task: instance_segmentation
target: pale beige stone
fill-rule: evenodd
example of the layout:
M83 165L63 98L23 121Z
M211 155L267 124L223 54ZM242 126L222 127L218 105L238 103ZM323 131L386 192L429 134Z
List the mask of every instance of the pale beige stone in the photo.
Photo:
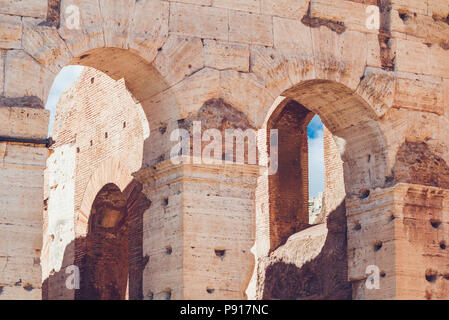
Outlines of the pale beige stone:
M105 46L105 40L103 28L103 19L100 8L99 0L65 0L61 2L61 13L62 11L61 25L58 31L59 33L74 57L80 56L93 49L100 48ZM68 11L69 7L73 5L79 8L80 18L79 29L73 19L75 14L74 12Z
M443 114L443 89L441 81L437 78L435 82L428 81L424 81L421 79L408 79L398 78L396 81L395 96L394 105L398 107L410 108L421 111Z
M427 6L427 1L415 0L392 0L391 3L393 9L402 10L400 9L405 10L421 14L427 14L428 4Z
M212 3L214 7L230 9L256 13L260 13L260 0L213 0Z
M431 49L427 45L418 42L399 39L396 39L394 48L396 49L396 56L395 63L397 71L400 71L416 73L429 74L431 70L430 65L431 53Z
M153 0L141 1L136 3L130 31L129 48L139 54L148 61L152 61L157 53L157 49L161 47L166 40L168 36L169 4L168 2ZM153 14L148 15L148 11Z
M426 74L429 74L441 77L446 77L449 73L449 67L447 63L447 62L449 58L449 50L446 50L440 47L435 45L430 50L430 63L431 69L426 72Z
M310 29L306 26L299 20L288 19L275 17L273 18L274 38L274 47L279 50L288 54L289 53L302 54L306 56L312 56L313 52L312 41Z
M343 23L347 29L359 31L365 33L377 33L379 31L375 29L369 29L366 24L369 15L366 12L367 4L344 0L318 0L316 1L311 1L310 6L310 16L316 18L336 23Z
M18 16L12 16L8 15L0 14L0 48L11 49L21 49L22 27L22 19Z
M192 39L175 36L174 35L169 37L157 56L155 62L155 66L168 85L171 86L177 83L187 77L191 74L199 70L204 67L203 48L203 44L200 38L196 38Z
M43 140L47 137L49 116L50 112L47 110L43 110L31 108L20 108L0 107L0 120L4 123L9 123L12 125L0 127L0 136L19 138L30 139Z
M253 14L235 11L231 11L229 18L229 40L235 42L246 43L250 44L272 46L273 44L273 30L272 17L264 15Z
M169 29L170 33L181 35L194 36L211 39L228 40L228 14L227 10L218 8L198 6L171 2L170 5L170 22Z
M38 25L42 22L40 19L30 18L23 18L24 29L24 33L22 41L22 45L25 51L33 57L37 61L48 68L53 74L57 74L64 66L72 60L72 56L66 45L59 35L56 29L49 27Z
M435 14L439 16L447 16L448 13L449 15L449 2L445 0L444 1L438 0L427 0L428 8L427 14L431 17L434 13Z
M310 0L261 0L261 13L264 14L300 20L306 14L308 6L309 6Z
M6 55L5 68L6 72L5 79L5 96L10 97L16 97L31 96L42 97L42 91L41 84L36 79L40 79L41 69L41 65L23 50L9 50Z
M220 70L230 69L238 71L247 72L249 71L249 47L245 45L230 44L225 42L218 41L212 40L204 40L204 52L205 66L213 68Z
M47 14L47 1L35 0L13 0L15 1L7 0L0 0L0 13L8 14L10 15L25 16L34 17L45 18Z

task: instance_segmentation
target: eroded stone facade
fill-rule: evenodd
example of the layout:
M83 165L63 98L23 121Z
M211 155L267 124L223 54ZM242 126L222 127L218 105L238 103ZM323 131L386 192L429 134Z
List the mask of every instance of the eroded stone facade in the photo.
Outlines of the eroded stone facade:
M44 181L45 162L48 155L46 139L48 112L42 108L56 74L64 65L75 64L96 68L121 83L141 106L151 129L151 135L142 142L144 148L119 153L123 160L102 165L99 174L79 176L86 181L98 179L104 182L85 187L88 197L86 204L67 170L75 170L76 149L69 145L55 152L64 152L66 165L60 166L61 178L75 198L60 205L84 213L74 217L73 236L86 236L90 210L98 192L106 183L100 177L113 179L123 193L133 176L151 205L142 216L142 256L154 256L158 264L145 264L142 273L142 294L144 298L206 298L227 299L251 297L286 298L304 297L371 299L405 298L428 299L449 298L446 241L448 203L449 53L447 49L449 36L449 2L445 0L404 1L296 0L189 1L131 0L34 0L20 1L0 0L0 117L5 125L0 127L0 228L1 299L41 298L41 263L45 278L51 270L39 257L46 257L50 221L42 218L43 209L53 205L45 202L44 189L53 185ZM336 180L326 184L338 191L332 199L324 198L331 212L325 224L303 230L308 233L278 237L272 224L269 178L265 174L268 165L267 130L269 119L280 103L295 103L318 115L333 136L343 164L343 177L335 171ZM201 117L200 110L211 102L221 104L239 120L234 125L246 124L261 131L258 147L260 151L258 165L225 163L218 165L183 163L175 165L169 160L171 147L170 133L186 120ZM281 257L297 251L293 275L284 293L276 282L268 282L291 269L281 264L265 271L264 264L273 254ZM322 262L341 266L330 287L315 281L317 270L313 264ZM321 250L315 258L306 259L302 244L310 240L316 249L331 244L344 260L338 261ZM366 267L376 265L381 270L380 289L366 289ZM379 29L367 27L368 9L372 5L379 6ZM79 7L79 28L72 28L67 11L70 4ZM302 290L308 286L298 265L310 267L311 290ZM99 138L86 137L80 151L96 147ZM65 128L82 136L89 128L72 126ZM111 130L122 130L123 124L110 121ZM272 246L273 235L281 239L279 245ZM90 158L86 168L98 160ZM344 180L344 190L337 188ZM336 249L334 243L344 243Z

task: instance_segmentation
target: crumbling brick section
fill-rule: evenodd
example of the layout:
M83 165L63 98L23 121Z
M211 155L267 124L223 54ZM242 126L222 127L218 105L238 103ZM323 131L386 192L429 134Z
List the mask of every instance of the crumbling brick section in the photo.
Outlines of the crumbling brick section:
M47 19L43 22L39 25L59 28L60 24L60 14L61 0L48 0Z
M35 96L29 96L13 98L9 98L1 96L0 97L0 107L25 107L29 108L42 109L43 107L43 103L41 99Z
M283 109L279 112L274 113L268 123L268 132L273 129L278 129L278 171L273 175L269 176L270 243L271 250L275 249L284 243L292 235L308 227L309 226L308 203L308 151L307 128L308 122L313 114L304 107L295 101L292 101L287 103Z
M193 131L193 122L197 121L202 123L201 124L202 133L209 129L215 129L220 132L222 139L222 152L221 159L225 160L226 144L226 134L227 130L234 132L238 129L243 135L247 129L254 129L249 122L245 114L224 101L224 100L220 98L218 99L211 99L205 102L198 112L178 121L178 128L189 131L191 139L190 144L191 154L195 156L200 156L195 153L193 139L195 139ZM242 141L244 145L244 162L248 164L248 155L251 141L247 138ZM231 141L229 137L229 143L233 143L233 146L227 149L234 150L233 159L237 159L237 146L238 142L235 138ZM201 152L202 154L205 147L211 143L211 141L202 141ZM257 156L256 143L255 142L250 146L255 148L254 149L255 160L257 164ZM203 155L213 157L217 155L211 153ZM255 133L255 131L250 132Z
M81 286L80 290L76 294L77 299L86 300L124 300L126 296L128 276L128 232L126 200L118 187L113 184L108 184L99 192L92 206L89 224L89 230L86 239L84 248L78 248L77 250L86 250L80 265Z
M346 31L346 27L344 23L339 21L335 21L327 19L324 19L316 17L311 17L310 12L310 2L307 14L303 17L301 21L305 25L312 28L319 28L320 26L324 26L337 33L337 34L341 34Z
M392 9L391 0L378 0L377 3L380 13L380 28L378 36L380 51L381 66L385 70L390 71L394 71L395 65L395 54L392 50L391 45L391 37L392 39L391 30L391 11Z
M142 192L142 185L136 181L134 179L123 192L127 200L126 208L127 206L128 244L128 253L129 281L128 290L129 300L142 300L143 298L142 284L143 278L143 271L148 260L143 255L143 215L146 209L150 207L151 203Z
M445 189L449 189L449 167L443 158L439 156L424 142L406 142L399 148L396 158L396 162L393 170L394 176L394 180L396 183L403 182L443 188Z

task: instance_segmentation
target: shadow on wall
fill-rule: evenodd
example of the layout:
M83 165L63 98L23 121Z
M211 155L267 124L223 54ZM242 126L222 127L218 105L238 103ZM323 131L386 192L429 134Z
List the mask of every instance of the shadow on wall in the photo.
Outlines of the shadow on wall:
M143 213L152 203L142 194L142 185L134 180L122 192L113 184L106 185L98 194L92 206L87 237L81 237L74 240L65 248L61 271L52 272L50 277L44 280L42 294L44 300L119 300L123 299L142 300L142 283L143 271L148 261L143 255ZM73 272L70 268L73 264L80 269L80 290L69 289L66 283L71 281ZM123 255L128 257L123 259Z
M260 260L258 271L259 275L258 296L265 300L316 300L320 299L335 300L350 300L352 296L352 287L348 279L347 240L347 231L345 201L329 214L326 224L317 225L293 235L285 244L277 249L267 257Z

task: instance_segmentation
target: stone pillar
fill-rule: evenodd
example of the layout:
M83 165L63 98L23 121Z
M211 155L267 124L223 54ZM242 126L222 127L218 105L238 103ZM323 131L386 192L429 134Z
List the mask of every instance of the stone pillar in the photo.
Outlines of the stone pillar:
M347 198L349 279L353 284L353 299L448 299L449 269L447 263L449 256L449 249L446 248L449 241L448 231L449 227L449 190L419 185L401 183L389 189L378 189L365 196L363 200L359 197ZM367 266L377 266L379 270L379 289L368 289L366 285L366 270Z
M0 107L0 161L0 287L0 299L41 299L42 293L42 276L40 259L42 246L43 219L44 179L45 162L48 155L46 138L49 112L46 110L30 108L16 108Z
M170 159L152 167L140 170L135 176L144 185L144 192L153 205L144 213L143 255L148 257L148 262L145 268L143 278L143 289L144 299L246 299L246 290L253 272L255 260L251 252L255 239L255 190L259 170L259 166L228 163L213 165L184 163L174 164Z

